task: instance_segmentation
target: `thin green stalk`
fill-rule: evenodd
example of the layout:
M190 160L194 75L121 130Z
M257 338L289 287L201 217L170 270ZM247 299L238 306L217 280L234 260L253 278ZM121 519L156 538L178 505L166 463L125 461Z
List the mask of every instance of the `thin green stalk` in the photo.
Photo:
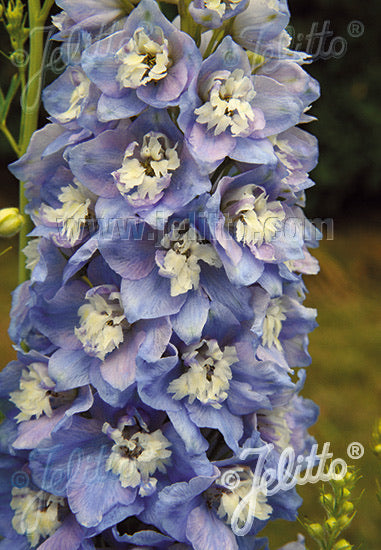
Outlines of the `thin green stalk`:
M31 138L38 126L38 119L41 93L42 71L44 44L44 25L53 1L47 0L41 11L41 5L39 0L28 0L29 25L30 29L29 42L29 56L28 81L25 89L24 100L22 106L22 117L20 126L22 130L19 143L19 155L23 155L26 151ZM28 277L28 272L22 252L28 241L27 235L32 228L32 221L28 218L19 235L19 266L18 270L19 284L25 281ZM20 181L20 191L19 208L21 213L25 213L25 208L27 204L24 188L24 184Z
M214 30L212 36L204 53L203 58L205 59L214 51L216 43L218 45L220 41L221 41L225 34L225 30L223 26L222 28L218 28Z
M17 155L19 156L19 151L20 153L19 147L16 141L6 125L4 121L0 126L0 128L2 132L8 141L10 145L16 154Z
M39 18L43 25L44 24L45 24L47 18L53 5L55 0L45 0L45 1L41 10Z
M180 21L181 31L185 32L194 38L197 38L197 34L200 34L199 26L193 19L189 12L189 6L192 0L179 0L178 5L178 9L180 17Z

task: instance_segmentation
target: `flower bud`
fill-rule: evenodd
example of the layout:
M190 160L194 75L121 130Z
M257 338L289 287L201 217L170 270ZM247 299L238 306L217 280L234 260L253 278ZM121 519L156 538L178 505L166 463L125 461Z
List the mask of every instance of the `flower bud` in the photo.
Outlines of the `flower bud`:
M351 550L353 547L349 542L344 539L341 539L337 542L336 542L332 549L333 550Z
M320 495L320 500L321 504L325 507L327 507L327 506L331 508L334 506L334 498L332 494L330 493L325 493Z
M12 207L10 208L5 208L0 210L0 237L12 237L17 234L20 230L24 223L24 217L22 216L17 208Z
M337 527L337 520L333 517L329 517L325 522L326 526L332 531Z
M22 22L24 14L24 6L22 1L16 0L16 4L9 2L7 6L6 15L8 22L13 28L17 28Z
M353 502L347 501L343 503L342 507L342 511L346 514L350 514L353 512L354 508Z
M377 455L375 456L381 457L381 443L376 445L375 444L374 450L373 448L375 454Z
M348 526L351 522L352 521L352 517L347 516L349 515L343 514L345 515L340 516L338 520L338 523L341 529L342 530Z
M308 533L312 536L316 538L319 538L323 536L324 535L324 531L322 526L320 524L316 523L313 523L309 525L308 524L307 529Z
M345 475L344 478L342 478L334 479L333 482L336 487L344 487L345 485Z

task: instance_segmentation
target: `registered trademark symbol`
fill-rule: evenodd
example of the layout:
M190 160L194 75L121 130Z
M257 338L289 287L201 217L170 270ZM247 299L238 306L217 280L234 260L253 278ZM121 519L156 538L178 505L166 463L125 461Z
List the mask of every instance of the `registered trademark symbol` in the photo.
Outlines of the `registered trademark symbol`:
M350 459L355 460L357 460L363 457L365 451L364 447L361 443L357 442L353 442L348 445L347 449L347 453Z
M365 29L364 25L361 21L355 20L349 23L347 27L347 31L350 37L354 38L358 38L362 36L364 33Z

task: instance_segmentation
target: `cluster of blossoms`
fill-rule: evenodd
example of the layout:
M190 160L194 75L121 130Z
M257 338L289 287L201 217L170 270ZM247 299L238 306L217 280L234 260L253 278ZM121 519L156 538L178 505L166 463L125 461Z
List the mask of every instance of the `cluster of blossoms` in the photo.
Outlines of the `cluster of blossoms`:
M64 10L53 19L67 68L43 93L43 101L51 121L34 135L26 154L11 166L12 173L27 184L28 212L35 225L25 253L32 278L14 291L10 332L19 356L0 373L1 393L6 416L1 425L1 548L55 550L127 549L208 550L261 550L268 542L258 534L271 519L295 519L301 500L294 488L267 494L266 486L253 484L261 447L272 444L264 462L264 474L274 472L284 449L291 447L299 457L307 457L314 441L306 429L316 421L317 406L300 396L305 371L293 369L309 365L308 334L315 326L315 311L302 305L306 293L301 274L315 274L319 267L307 249L316 245L317 234L303 214L304 190L313 184L307 175L317 162L317 140L297 126L312 119L306 112L318 95L318 85L301 67L307 55L289 50L288 15L286 0L195 0L177 5L179 14L170 22L154 0L142 0L135 6L126 0L61 0L56 3ZM302 538L283 549L303 550ZM236 483L226 482L235 471Z

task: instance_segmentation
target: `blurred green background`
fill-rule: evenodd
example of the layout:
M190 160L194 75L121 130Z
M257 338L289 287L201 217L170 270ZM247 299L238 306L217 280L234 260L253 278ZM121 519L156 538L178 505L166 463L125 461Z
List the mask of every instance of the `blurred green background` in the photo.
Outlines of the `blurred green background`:
M379 22L381 17L381 3L376 1L340 0L289 0L294 47L306 50L311 30L333 32L320 45L318 36L310 45L316 62L305 68L321 83L322 97L313 107L312 112L320 120L309 125L308 130L318 136L320 144L320 161L312 176L317 185L307 192L307 212L310 218L334 218L334 240L322 240L319 250L314 252L321 264L321 273L316 277L305 277L310 292L306 305L317 308L319 326L311 336L310 351L313 359L303 394L318 403L321 409L319 421L311 431L321 444L329 441L335 457L347 458L346 450L349 443L357 441L364 445L366 455L355 464L361 468L363 477L358 486L358 492L365 491L359 503L357 516L346 535L352 544L365 550L379 550L381 537L381 507L375 498L375 477L381 474L381 466L369 448L371 430L374 422L381 414L381 382L379 361L381 356L381 218L379 206L381 195L380 175L381 171L380 138L381 115L379 104L381 95ZM12 245L13 249L0 257L1 297L0 304L1 352L3 365L15 357L7 333L10 293L17 283L17 239L0 242L0 252ZM17 183L7 171L6 166L14 158L4 139L0 136L1 172L0 207L17 205ZM296 533L302 529L296 524L278 522L266 530L274 548L296 538ZM318 503L318 486L305 486L299 490L305 501L300 512L315 521L322 518ZM8 66L2 62L1 81L6 82L9 77ZM0 37L0 44L5 52L8 47L5 37ZM16 127L17 107L13 112L11 126Z

